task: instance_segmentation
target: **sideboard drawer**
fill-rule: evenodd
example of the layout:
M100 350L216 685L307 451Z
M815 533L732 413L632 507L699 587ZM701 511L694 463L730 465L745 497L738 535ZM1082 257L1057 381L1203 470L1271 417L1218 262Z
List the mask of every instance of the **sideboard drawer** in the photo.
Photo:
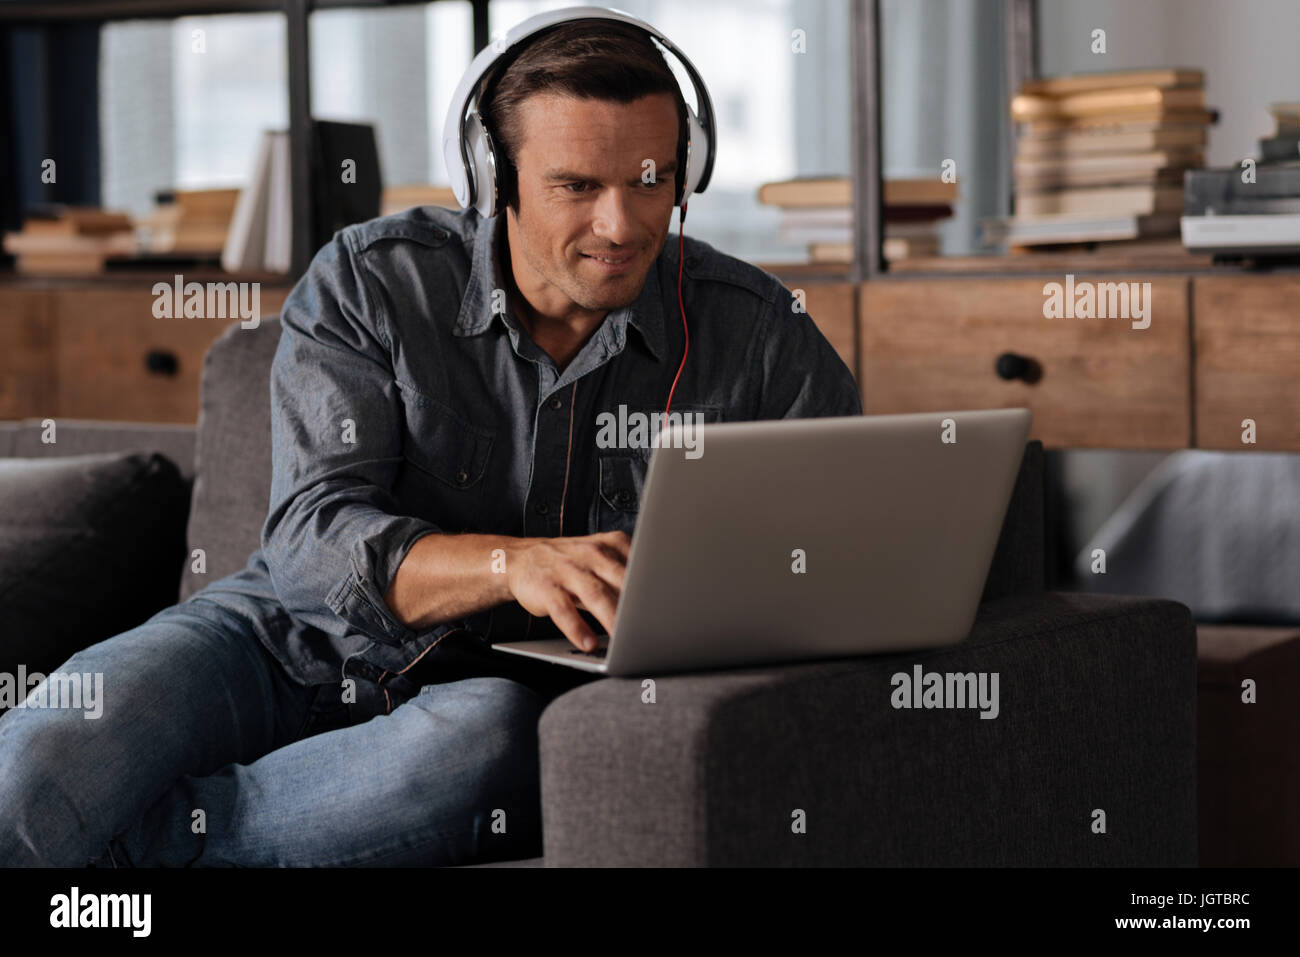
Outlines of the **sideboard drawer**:
M197 421L200 375L204 356L212 341L239 318L158 318L153 315L154 295L148 282L121 289L79 289L51 293L55 333L54 353L57 409L63 417L109 420L190 423ZM259 309L263 318L276 316L289 290L261 288Z
M51 340L53 336L48 296L40 291L6 288L0 291L0 419L45 418L56 414Z
M1195 279L1194 303L1196 351L1196 445L1201 448L1232 450L1300 450L1300 307L1300 278L1259 276L1255 277L1208 277ZM1244 420L1253 420L1255 444L1243 443Z
M1028 279L928 280L880 280L863 283L859 297L861 338L859 368L865 411L869 414L919 412L1026 406L1034 413L1032 436L1051 448L1182 449L1191 443L1191 372L1188 280L1181 277L1074 276L1076 295L1084 283L1150 282L1149 326L1134 329L1135 318L1045 317L1046 283L1065 283L1065 276Z

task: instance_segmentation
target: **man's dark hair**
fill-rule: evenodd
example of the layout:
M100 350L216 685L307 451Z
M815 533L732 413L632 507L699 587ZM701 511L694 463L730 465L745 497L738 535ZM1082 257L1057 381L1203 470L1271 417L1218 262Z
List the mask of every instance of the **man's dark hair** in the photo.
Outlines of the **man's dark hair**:
M503 202L519 214L516 159L523 132L519 107L526 98L537 93L553 93L581 99L603 99L627 104L650 94L671 93L678 110L677 184L687 175L684 167L687 132L686 104L679 86L661 51L644 31L630 24L607 20L585 20L566 23L530 38L512 58L497 65L486 81L478 111L496 146L497 155L504 168L497 171Z

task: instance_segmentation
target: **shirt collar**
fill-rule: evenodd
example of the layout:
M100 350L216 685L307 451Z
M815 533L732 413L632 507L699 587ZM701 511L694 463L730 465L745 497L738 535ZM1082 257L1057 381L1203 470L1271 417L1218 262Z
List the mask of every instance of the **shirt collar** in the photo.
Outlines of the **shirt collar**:
M503 214L483 219L475 212L470 212L478 220L469 279L453 331L456 336L470 336L480 334L490 328L494 314L491 307L494 291L507 289L497 249L498 227L503 221ZM637 329L647 347L656 359L661 359L665 350L664 314L658 274L663 255L661 250L660 258L650 270L638 298L631 304L608 313L600 328L607 331L619 349L624 343L628 323Z

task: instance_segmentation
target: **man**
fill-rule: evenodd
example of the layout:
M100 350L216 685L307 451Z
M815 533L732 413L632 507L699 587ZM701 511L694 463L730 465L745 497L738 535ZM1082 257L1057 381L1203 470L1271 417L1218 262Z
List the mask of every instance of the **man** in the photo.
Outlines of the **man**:
M343 229L319 253L284 305L271 383L274 480L261 546L245 568L123 634L77 654L61 670L104 673L104 715L94 722L67 711L15 710L0 721L0 863L265 865L452 864L537 855L541 849L536 723L548 700L593 676L489 651L489 638L564 635L580 647L612 625L650 449L599 447L596 416L619 409L662 411L686 340L676 297L678 246L668 238L685 104L660 52L634 27L589 22L564 25L535 38L496 80L481 112L505 159L506 213L489 218L425 207ZM683 287L691 343L671 407L712 421L861 413L850 372L775 277L688 239Z

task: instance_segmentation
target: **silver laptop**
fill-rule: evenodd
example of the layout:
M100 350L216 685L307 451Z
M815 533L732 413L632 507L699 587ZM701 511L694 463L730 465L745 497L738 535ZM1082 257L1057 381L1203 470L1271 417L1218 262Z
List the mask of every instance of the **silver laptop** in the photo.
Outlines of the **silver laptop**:
M494 649L607 675L634 676L911 650L954 644L967 636L973 623L1030 430L1029 409L1009 409L702 424L691 457L673 427L653 450L613 630L593 652L582 652L564 638L494 643Z

